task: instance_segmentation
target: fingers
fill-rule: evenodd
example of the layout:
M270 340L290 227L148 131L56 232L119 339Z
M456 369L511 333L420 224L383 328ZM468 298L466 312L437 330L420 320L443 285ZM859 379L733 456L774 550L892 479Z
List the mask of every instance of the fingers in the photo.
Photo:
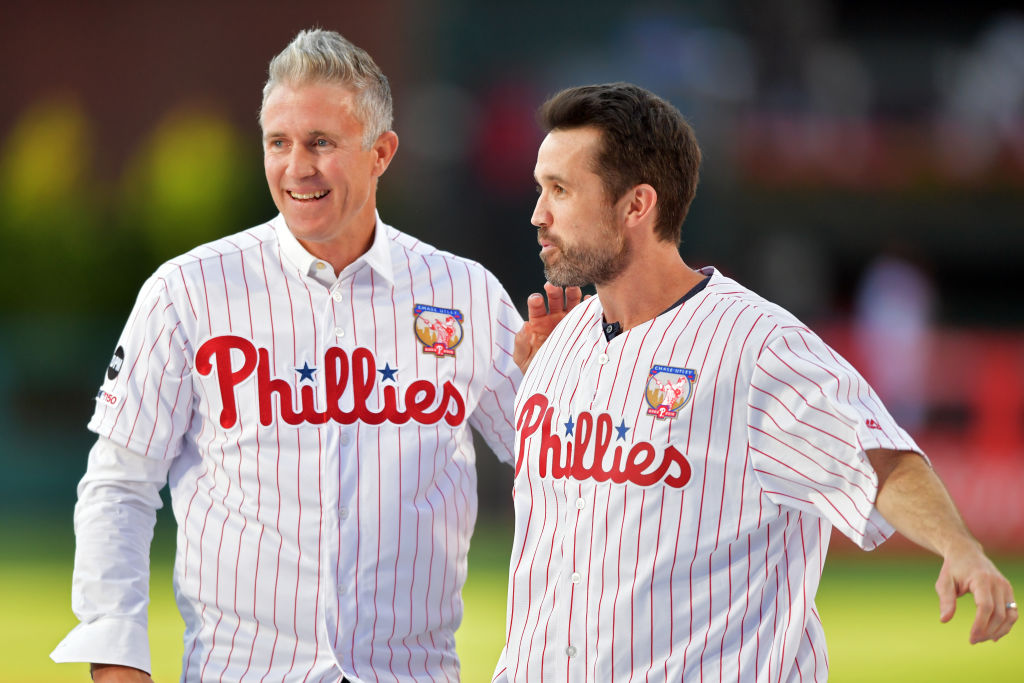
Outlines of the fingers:
M544 296L538 293L534 293L529 296L527 300L527 305L528 321L532 321L544 317L547 313Z
M998 617L996 605L993 604L989 596L975 594L976 608L975 618L970 633L970 643L975 644L981 642L990 638L992 624L997 618L1001 625L1002 618ZM1003 610L1005 613L1005 606Z
M544 289L546 294L549 312L553 314L560 314L565 310L564 295L564 289L549 282L545 282Z
M949 622L955 615L957 594L955 583L947 568L946 564L944 564L935 585L935 590L939 597L940 615L940 622L945 623Z
M1019 611L1014 607L1010 607L1014 602L1009 584L1004 580L996 585L992 591L976 591L975 596L977 607L974 623L971 630L971 642L976 643L991 639L997 641L1009 632L1019 617ZM1001 597L990 597L993 595Z
M514 338L513 360L524 374L535 352L532 341L533 335L530 323L526 322Z
M1008 633L1019 618L1019 611L1017 607L1007 607L1004 620L997 630L994 640L997 640ZM1008 600L1007 604L1011 603L1016 604L1014 600Z
M582 301L582 291L580 287L568 287L565 289L566 309L570 310Z
M956 599L968 592L972 594L976 605L976 611L970 631L970 642L974 644L988 640L997 640L1009 633L1019 616L1013 596L1013 586L984 554L976 543L966 545L967 550L960 549L945 556L935 587L940 603L940 620L945 623L952 619L956 609Z

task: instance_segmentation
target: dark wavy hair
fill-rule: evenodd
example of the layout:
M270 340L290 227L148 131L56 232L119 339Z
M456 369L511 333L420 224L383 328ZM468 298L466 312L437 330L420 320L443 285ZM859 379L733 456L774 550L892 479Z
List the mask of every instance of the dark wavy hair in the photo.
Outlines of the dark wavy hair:
M546 101L538 112L539 122L544 131L593 127L601 131L601 147L597 153L595 173L600 177L610 200L614 202L632 187L642 183L650 184L657 193L658 216L655 230L660 239L678 244L681 236L681 228L695 194L698 181L701 153L693 130L679 111L665 100L638 86L620 82L576 87L563 90Z

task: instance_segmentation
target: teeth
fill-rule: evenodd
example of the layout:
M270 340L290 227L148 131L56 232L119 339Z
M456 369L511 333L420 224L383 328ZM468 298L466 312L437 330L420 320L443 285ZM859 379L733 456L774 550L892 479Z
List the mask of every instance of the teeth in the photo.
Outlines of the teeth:
M327 190L323 190L312 193L305 193L289 192L290 196L291 196L295 199L302 200L319 199L327 194Z

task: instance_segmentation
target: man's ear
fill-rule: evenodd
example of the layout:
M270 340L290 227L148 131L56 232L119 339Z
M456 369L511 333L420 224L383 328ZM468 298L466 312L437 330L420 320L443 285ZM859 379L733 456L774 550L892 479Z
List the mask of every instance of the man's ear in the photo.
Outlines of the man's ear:
M374 166L373 171L374 176L378 177L385 172L397 152L399 141L397 134L393 131L388 130L381 134L374 143L371 149L375 154Z
M625 224L630 227L649 221L655 217L658 197L656 191L650 184L642 183L630 189L623 198L625 214Z

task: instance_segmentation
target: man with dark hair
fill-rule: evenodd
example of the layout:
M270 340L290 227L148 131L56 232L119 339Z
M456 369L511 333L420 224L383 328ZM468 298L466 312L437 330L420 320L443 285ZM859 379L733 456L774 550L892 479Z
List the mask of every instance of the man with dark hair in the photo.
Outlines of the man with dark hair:
M937 588L943 622L952 618L957 597L971 591L977 604L970 642L1001 638L1018 618L1012 587L983 553L915 442L890 416L872 389L854 369L792 315L711 268L690 269L678 253L679 230L695 191L700 155L693 132L676 108L638 86L619 83L565 90L543 105L540 117L547 134L539 149L535 173L540 195L533 216L547 278L555 285L596 284L597 294L572 310L546 340L527 371L516 398L515 537L510 567L506 640L494 681L675 680L824 681L828 672L824 635L814 602L832 526L869 550L895 531L944 557Z

